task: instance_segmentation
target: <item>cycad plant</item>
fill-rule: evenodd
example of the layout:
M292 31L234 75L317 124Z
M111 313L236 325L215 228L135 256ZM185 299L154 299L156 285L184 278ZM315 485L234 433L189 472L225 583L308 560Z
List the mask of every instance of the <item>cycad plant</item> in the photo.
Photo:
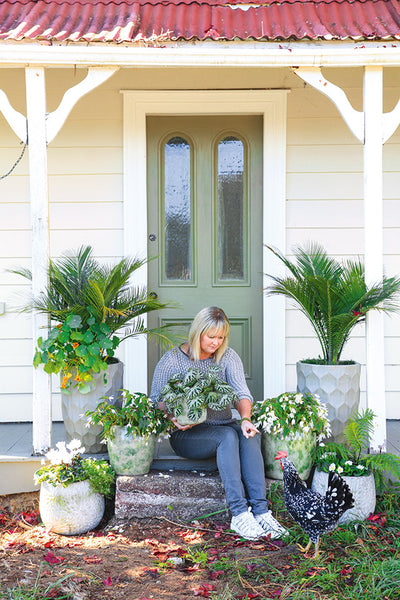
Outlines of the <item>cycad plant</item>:
M102 264L93 256L92 246L82 246L75 252L63 254L58 260L49 260L48 271L48 286L37 298L33 298L21 309L26 312L34 310L47 314L54 322L63 323L72 315L81 316L83 327L89 319L95 318L96 323L105 323L110 331L109 336L125 328L124 333L120 340L142 334L164 336L166 328L150 329L145 327L142 315L168 307L171 304L162 303L148 294L146 289L131 285L131 276L146 263L146 259L124 258L113 266ZM30 280L33 278L29 269L16 269L11 272L21 275Z
M264 289L268 295L283 295L293 301L310 322L321 344L322 356L309 362L331 365L338 364L344 347L354 327L364 320L367 312L374 309L390 312L398 308L397 302L400 289L400 277L385 277L374 285L368 286L365 280L365 269L361 260L346 260L341 263L328 256L324 248L315 242L305 247L298 246L294 250L294 260L288 259L278 250L269 246L266 247L282 262L289 272L286 276L268 275L272 283Z
M84 394L90 393L93 375L107 370L107 364L115 362L114 353L120 342L129 337L145 334L167 344L172 344L171 335L167 335L167 327L148 329L142 315L171 306L154 298L144 289L131 285L131 277L144 264L146 260L124 258L114 266L104 265L94 258L92 247L83 245L76 253L64 254L57 260L50 260L48 267L48 286L39 296L30 300L21 310L25 312L35 310L48 315L51 320L57 323L51 330L47 339L39 338L34 360L35 368L42 364L46 373L62 373L61 388L66 394L72 386ZM31 280L32 274L27 268L11 271Z
M371 436L373 432L373 421L375 416L371 408L360 412L356 412L350 416L349 421L343 432L344 443L335 443L321 444L316 448L314 457L317 469L326 472L335 471L341 475L350 476L363 476L373 472L378 489L383 490L388 484L384 474L392 474L396 480L400 480L400 458L390 453L385 452L373 453L368 453Z

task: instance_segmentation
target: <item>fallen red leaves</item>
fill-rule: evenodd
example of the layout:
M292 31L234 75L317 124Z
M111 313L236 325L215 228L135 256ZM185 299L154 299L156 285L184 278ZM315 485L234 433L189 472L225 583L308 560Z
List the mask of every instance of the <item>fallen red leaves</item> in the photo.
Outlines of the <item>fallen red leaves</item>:
M193 593L195 596L199 596L207 598L208 598L212 595L210 593L216 589L214 585L210 584L203 584L198 587L193 589Z
M66 559L62 557L61 556L57 557L51 552L50 551L45 555L44 554L43 559L50 564L58 564L64 561Z

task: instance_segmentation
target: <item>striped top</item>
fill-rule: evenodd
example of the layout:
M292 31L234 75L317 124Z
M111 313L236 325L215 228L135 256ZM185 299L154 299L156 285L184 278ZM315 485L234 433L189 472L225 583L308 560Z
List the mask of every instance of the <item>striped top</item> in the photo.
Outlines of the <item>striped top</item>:
M180 373L186 373L189 368L196 367L206 372L211 365L215 365L214 358L210 358L194 361L185 354L181 348L174 348L163 355L156 367L154 372L150 397L156 403L160 398L160 392L162 388L168 381L171 376ZM238 355L233 349L228 347L225 352L219 364L220 372L220 378L226 382L238 393L239 399L248 398L252 403L253 399L246 383L242 361ZM218 412L207 407L207 416L206 423L211 424L225 424L233 421L231 407L229 406Z

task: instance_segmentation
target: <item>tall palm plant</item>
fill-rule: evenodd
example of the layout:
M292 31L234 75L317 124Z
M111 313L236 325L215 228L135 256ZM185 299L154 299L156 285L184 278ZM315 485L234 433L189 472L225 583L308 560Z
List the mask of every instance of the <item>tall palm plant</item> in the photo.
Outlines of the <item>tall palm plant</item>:
M319 361L323 364L338 364L344 347L354 327L364 320L367 312L374 309L389 312L398 309L397 301L400 290L400 277L384 277L382 281L371 286L366 285L364 265L360 260L348 260L341 263L327 255L323 247L316 243L311 243L305 247L298 246L294 250L294 260L287 259L278 249L267 246L289 271L288 275L282 276L268 275L272 282L265 290L268 295L283 295L293 301L310 322L321 345L323 356Z
M144 324L143 315L172 305L163 303L154 298L143 288L131 285L131 277L147 260L136 258L124 258L113 266L101 264L93 255L92 246L83 246L73 253L66 253L56 260L50 260L48 267L48 285L39 297L33 298L21 309L26 312L34 310L48 315L54 322L63 323L72 315L80 315L84 328L88 319L94 318L97 323L105 323L110 331L110 336L123 329L124 333L120 341L129 337L145 334L167 340L166 327L149 329ZM13 272L31 280L33 275L29 269L14 269Z

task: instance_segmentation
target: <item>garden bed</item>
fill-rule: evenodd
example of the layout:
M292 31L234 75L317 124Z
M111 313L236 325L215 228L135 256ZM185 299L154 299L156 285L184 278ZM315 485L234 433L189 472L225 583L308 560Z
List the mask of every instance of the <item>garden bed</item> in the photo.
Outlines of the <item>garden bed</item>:
M116 520L113 516L113 507L109 504L106 517L96 531L80 536L60 536L46 531L39 521L38 494L24 494L0 498L0 562L1 566L0 597L12 600L42 600L46 598L69 598L77 600L120 599L138 600L152 598L156 600L176 599L191 600L197 597L217 598L221 600L261 598L332 599L338 598L379 600L400 598L400 541L399 496L388 494L380 504L380 512L365 522L342 528L322 539L322 557L317 561L302 557L295 542L305 542L306 538L284 510L280 485L274 485L270 493L274 510L291 533L287 542L277 541L271 542L266 538L254 542L242 540L228 531L228 518L215 516L189 523L180 523L168 518L137 519L126 521Z

